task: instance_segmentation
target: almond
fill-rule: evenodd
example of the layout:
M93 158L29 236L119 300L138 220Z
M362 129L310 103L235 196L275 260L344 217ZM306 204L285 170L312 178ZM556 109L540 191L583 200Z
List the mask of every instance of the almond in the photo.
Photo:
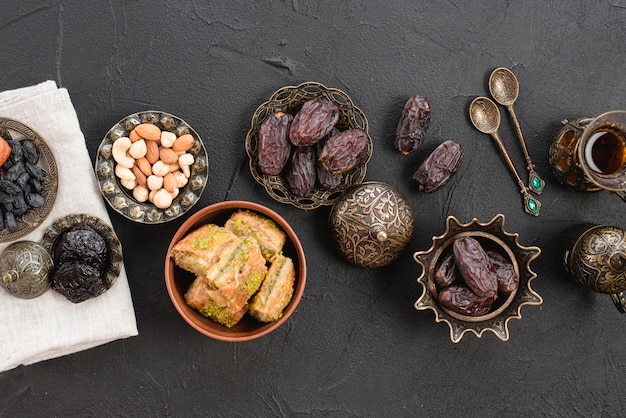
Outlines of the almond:
M128 137L130 138L131 142L135 142L139 140L143 139L137 132L134 128L133 130L131 130Z
M137 159L135 163L146 177L152 175L152 166L150 162L144 157Z
M170 148L168 148L160 147L159 155L161 160L166 164L172 164L177 162L178 160L178 156L175 151L174 151Z
M134 165L131 170L135 176L137 185L144 186L148 185L147 184L147 179L146 177L140 168L136 165Z
M172 149L177 152L183 152L187 151L193 147L194 143L194 139L192 135L190 134L184 134L176 139L176 140L172 146Z
M156 141L152 140L147 140L146 143L147 149L145 157L150 164L152 164L156 163L159 159L159 146Z
M173 173L168 173L163 179L163 186L168 192L173 193L177 187L177 182L175 177Z
M144 123L137 125L134 129L139 136L144 139L149 140L159 140L161 136L161 131L159 127L150 123Z

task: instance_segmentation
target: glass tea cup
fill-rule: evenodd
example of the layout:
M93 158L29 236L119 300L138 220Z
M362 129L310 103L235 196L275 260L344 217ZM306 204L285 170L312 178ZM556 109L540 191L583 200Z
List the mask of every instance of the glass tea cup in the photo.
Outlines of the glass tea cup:
M549 156L549 161L554 175L561 183L574 190L591 191L608 190L617 194L626 202L626 110L616 110L601 114L595 118L581 118L565 122L555 137L551 145Z

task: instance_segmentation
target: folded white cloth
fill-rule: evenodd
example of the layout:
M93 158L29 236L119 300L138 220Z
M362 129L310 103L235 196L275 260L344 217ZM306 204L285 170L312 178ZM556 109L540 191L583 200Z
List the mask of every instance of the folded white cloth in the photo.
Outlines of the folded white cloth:
M21 364L30 364L87 349L119 339L137 335L136 319L125 269L122 268L121 274L109 290L98 297L76 304L72 303L63 296L51 290L34 299L19 299L0 288L0 371L9 370ZM27 125L42 137L54 154L58 170L58 193L51 212L38 229L19 239L40 242L46 228L59 218L76 213L85 213L98 217L111 226L110 220L98 186L76 113L66 89L57 88L55 81L47 81L37 85L0 93L0 117L13 119ZM10 244L1 243L0 252Z

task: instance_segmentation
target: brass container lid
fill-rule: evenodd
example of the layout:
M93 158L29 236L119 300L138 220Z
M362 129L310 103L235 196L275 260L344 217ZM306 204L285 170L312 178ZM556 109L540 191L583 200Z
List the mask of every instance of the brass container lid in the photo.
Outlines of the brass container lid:
M354 187L343 194L339 200L334 204L329 217L329 226L338 251L347 261L361 267L374 268L382 267L394 261L400 256L411 239L414 229L414 215L409 203L401 193L389 185L381 182L367 182Z

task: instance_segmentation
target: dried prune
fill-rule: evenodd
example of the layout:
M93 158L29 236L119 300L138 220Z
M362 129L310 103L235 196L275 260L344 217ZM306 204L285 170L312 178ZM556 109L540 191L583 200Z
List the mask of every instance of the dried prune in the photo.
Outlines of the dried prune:
M453 246L455 261L467 286L477 295L481 297L495 297L497 292L498 286L497 281L493 267L489 258L485 251L477 240L471 237L463 237L455 240Z
M289 164L288 170L286 177L287 182L292 193L297 196L302 197L311 194L315 186L316 178L316 158L315 151L313 146L296 147L292 154Z
M442 290L438 295L438 302L446 308L458 313L471 316L476 316L483 315L489 312L493 303L493 298L489 297L482 297L477 295L465 286L453 285Z
M335 126L339 118L339 111L336 105L331 101L323 96L318 98L309 100L303 104L302 108L296 114L290 128L289 138L292 143L297 146L305 146L312 145L324 138Z
M278 175L282 171L288 160L291 149L291 143L289 140L289 130L294 116L282 112L278 112L265 120L261 126L259 133L258 150L258 164L262 173L266 175Z
M428 193L438 190L450 180L459 168L464 154L463 148L458 143L448 140L442 143L434 150L414 173L411 179L418 184L419 190Z
M96 296L104 290L106 290L106 286L101 279L101 273L96 267L82 262L73 262L69 263L64 263L57 267L52 277L52 286L54 290L63 295L69 300L74 303L79 303Z
M506 295L511 293L516 290L519 284L519 277L516 273L512 263L500 254L490 250L487 254L494 268L498 285L498 291Z
M439 266L436 270L434 276L435 284L438 289L442 289L450 286L459 282L460 280L460 273L456 265L453 252L449 254L449 255L445 257Z
M35 145L32 141L25 139L21 141L23 154L23 158L28 162L35 164L39 161L39 155Z
M108 287L104 279L109 260L108 248L104 239L99 233L89 226L81 223L73 226L62 233L55 243L53 250L55 270L52 276L52 287L59 293L63 295L72 302L78 303L100 294Z
M350 129L341 132L333 136L326 141L319 156L319 160L322 165L331 175L335 175L344 173L355 167L362 159L367 146L368 140L367 134L363 130L357 129Z
M12 232L16 230L18 226L16 221L15 216L11 211L5 211L4 218L5 228L10 231Z
M409 98L404 107L396 129L394 141L396 149L405 155L417 150L423 141L427 130L430 124L431 114L431 109L429 99L422 96L417 95Z

